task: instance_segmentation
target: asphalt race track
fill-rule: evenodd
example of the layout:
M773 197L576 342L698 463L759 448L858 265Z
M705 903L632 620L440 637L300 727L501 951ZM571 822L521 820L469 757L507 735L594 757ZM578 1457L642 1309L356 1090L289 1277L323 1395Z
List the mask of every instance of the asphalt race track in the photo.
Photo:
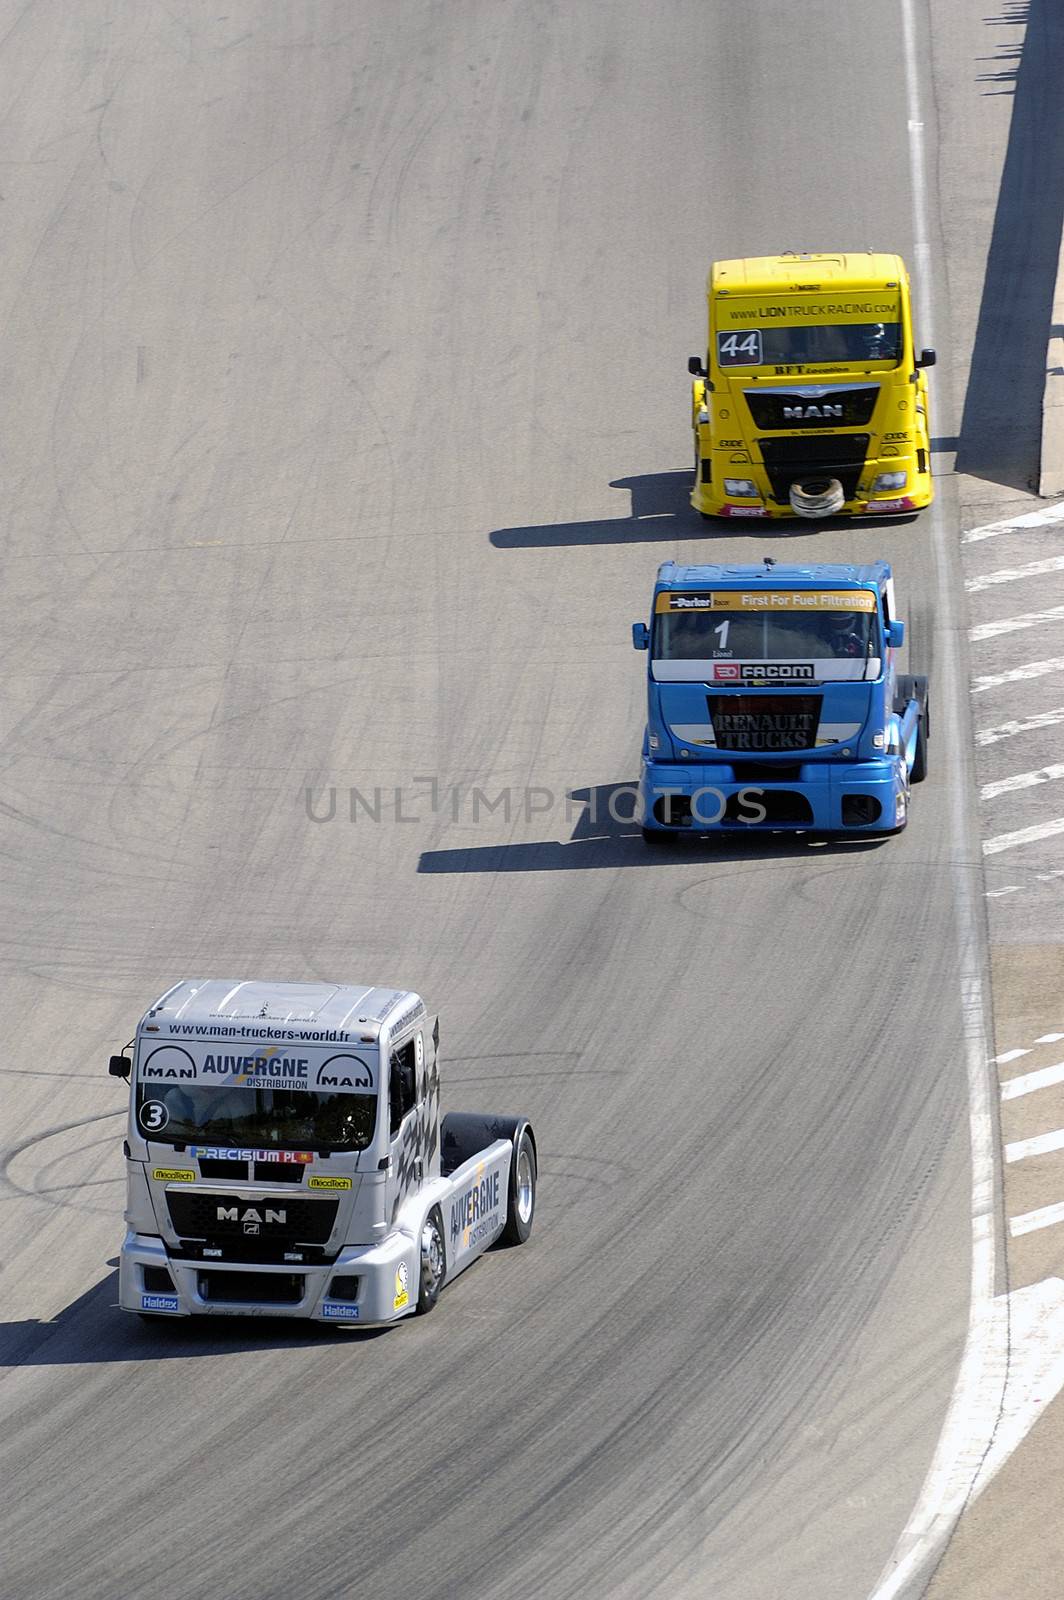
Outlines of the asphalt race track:
M564 1600L866 1600L911 1513L942 1426L967 1329L971 1226L961 970L982 948L956 885L979 867L967 800L966 716L957 682L938 695L931 771L900 839L835 845L783 838L648 852L625 810L641 738L645 659L629 647L659 560L782 557L894 561L912 670L937 672L943 589L958 573L917 522L717 530L688 509L688 355L705 344L704 274L713 256L838 247L915 250L903 45L897 6L862 0L565 0L228 1L80 0L65 6L0 5L5 616L0 771L5 1048L0 1070L4 1268L0 1336L0 1591L7 1600L280 1600L291 1595ZM124 1091L105 1071L148 1002L177 978L211 975L382 981L420 990L441 1010L446 1107L528 1113L543 1155L537 1228L525 1250L493 1253L447 1291L432 1318L361 1336L268 1322L148 1326L116 1312ZM970 44L987 26L967 0L933 0L920 55L933 221L934 399L944 528L961 526L964 482L951 475L990 216L964 212L964 176L1001 161L1009 108L990 102L959 148L937 129L984 106Z

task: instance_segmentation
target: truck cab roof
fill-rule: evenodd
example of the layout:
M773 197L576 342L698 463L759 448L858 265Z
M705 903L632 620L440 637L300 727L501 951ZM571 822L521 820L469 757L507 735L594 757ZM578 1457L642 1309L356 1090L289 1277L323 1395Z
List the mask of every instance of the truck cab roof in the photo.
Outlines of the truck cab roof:
M774 588L784 584L791 587L834 587L878 585L891 577L889 563L878 561L867 565L840 564L798 565L778 563L768 566L764 564L728 564L680 565L674 562L663 563L658 569L657 582L658 587L679 588L687 586L700 589L709 586L744 587L756 584Z
M224 1035L245 1024L249 1035L272 1026L288 1029L299 1037L317 1033L358 1032L360 1036L377 1035L383 1025L420 1006L420 997L410 992L385 987L321 982L272 982L257 980L191 979L177 983L157 999L144 1016L139 1027L155 1032L162 1023L179 1025L205 1035L214 1031Z
M839 289L881 291L888 288L898 289L907 277L903 261L897 254L866 252L840 253L785 253L780 255L716 261L712 264L707 283L708 294L754 294Z

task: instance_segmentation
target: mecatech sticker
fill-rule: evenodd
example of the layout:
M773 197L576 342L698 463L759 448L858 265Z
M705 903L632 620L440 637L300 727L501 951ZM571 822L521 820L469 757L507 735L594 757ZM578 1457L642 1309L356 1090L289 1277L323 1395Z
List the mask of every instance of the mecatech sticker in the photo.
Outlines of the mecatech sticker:
M152 1176L154 1180L166 1182L194 1182L196 1178L195 1172L187 1169L182 1169L159 1167L152 1169Z
M319 1175L310 1177L308 1181L308 1188L312 1189L333 1191L350 1190L352 1186L352 1181L351 1177Z

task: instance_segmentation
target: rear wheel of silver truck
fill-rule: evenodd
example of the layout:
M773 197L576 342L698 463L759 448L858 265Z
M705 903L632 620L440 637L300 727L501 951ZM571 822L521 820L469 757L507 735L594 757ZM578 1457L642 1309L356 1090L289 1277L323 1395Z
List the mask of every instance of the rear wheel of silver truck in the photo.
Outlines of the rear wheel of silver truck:
M501 1236L503 1246L523 1244L531 1234L536 1202L537 1167L536 1150L528 1125L522 1127L515 1140L509 1179L509 1197L507 1221Z

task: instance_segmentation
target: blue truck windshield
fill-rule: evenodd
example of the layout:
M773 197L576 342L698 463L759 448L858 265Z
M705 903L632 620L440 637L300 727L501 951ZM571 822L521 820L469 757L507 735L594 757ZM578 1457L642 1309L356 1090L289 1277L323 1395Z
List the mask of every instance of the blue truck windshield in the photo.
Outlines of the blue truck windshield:
M137 1085L136 1108L137 1127L144 1137L168 1144L199 1144L262 1149L295 1147L320 1151L353 1151L367 1148L374 1134L377 1104L376 1094L332 1093L303 1090L209 1087L194 1084L142 1082Z
M665 611L656 615L652 656L658 660L738 660L742 661L864 659L878 655L876 613L866 610L849 612L840 610L779 611L752 609L737 611Z

